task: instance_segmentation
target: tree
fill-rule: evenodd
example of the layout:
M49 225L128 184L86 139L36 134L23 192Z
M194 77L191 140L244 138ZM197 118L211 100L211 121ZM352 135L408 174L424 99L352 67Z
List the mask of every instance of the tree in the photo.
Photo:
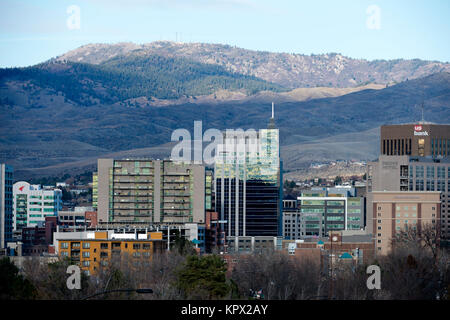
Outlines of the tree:
M34 299L36 295L36 291L34 287L29 280L24 278L23 276L19 274L19 270L9 258L10 257L6 257L0 260L0 300L19 299Z
M188 240L181 236L180 235L178 230L175 230L175 238L173 243L171 246L171 250L175 250L176 251L181 255L189 255L194 254L196 253L192 242Z
M226 281L225 273L227 269L224 261L218 255L211 255L199 257L194 255L188 257L186 262L178 271L176 285L182 292L186 298L194 299L202 298L215 299L225 297L230 290L230 286Z
M334 181L334 184L337 185L341 184L342 182L342 177L338 176L337 175Z
M232 273L232 280L238 284L241 296L246 296L251 299L250 292L262 290L266 299L290 300L291 299L306 299L309 297L320 295L320 278L321 280L320 266L309 260L303 260L301 261L296 258L288 256L285 252L281 252L272 250L268 250L263 252L237 256L238 261Z

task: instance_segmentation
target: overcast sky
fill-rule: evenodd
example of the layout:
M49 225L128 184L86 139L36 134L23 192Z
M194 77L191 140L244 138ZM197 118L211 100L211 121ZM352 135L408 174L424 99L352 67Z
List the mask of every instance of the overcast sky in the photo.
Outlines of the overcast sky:
M311 1L291 0L119 0L38 0L0 0L0 67L33 65L88 43L107 43L126 42L144 43L160 40L230 44L249 49L306 54L315 54L335 52L354 58L375 59L417 58L429 60L450 61L450 0L317 0Z

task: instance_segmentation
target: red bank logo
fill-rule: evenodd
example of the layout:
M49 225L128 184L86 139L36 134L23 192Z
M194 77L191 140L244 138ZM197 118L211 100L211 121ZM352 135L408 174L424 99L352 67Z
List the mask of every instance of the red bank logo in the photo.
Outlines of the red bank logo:
M423 130L423 126L421 125L415 125L414 128L414 136L427 136L429 135L427 131L421 131Z
M18 189L21 191L23 191L24 187L25 186L22 186Z

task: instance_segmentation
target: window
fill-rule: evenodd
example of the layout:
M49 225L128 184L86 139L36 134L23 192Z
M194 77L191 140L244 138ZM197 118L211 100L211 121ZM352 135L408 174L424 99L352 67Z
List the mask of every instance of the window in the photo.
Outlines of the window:
M108 249L108 243L101 243L101 244L100 248L103 249Z
M89 249L90 247L90 243L88 242L83 242L83 246L82 244L83 249Z
M69 247L67 242L62 242L61 245L61 249L67 249Z
M85 258L89 258L90 256L90 252L89 251L85 251L84 253L83 251L83 257Z
M139 244L133 244L133 249L136 250L140 249L141 247L141 245Z
M445 167L437 167L437 178L445 178Z
M90 266L90 261L83 261L83 266L88 267Z
M435 167L433 166L427 166L427 177L428 179L433 178L435 178Z

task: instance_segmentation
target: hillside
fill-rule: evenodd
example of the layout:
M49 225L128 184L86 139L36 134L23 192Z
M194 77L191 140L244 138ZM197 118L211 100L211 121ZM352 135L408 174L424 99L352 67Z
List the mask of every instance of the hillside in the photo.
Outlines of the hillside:
M4 77L0 90L1 103L0 108L0 161L12 164L15 168L17 176L47 172L38 168L47 168L52 171L79 170L86 166L93 166L96 158L113 154L136 154L131 149L140 149L139 155L163 156L171 149L166 146L174 129L185 128L192 131L195 120L203 120L203 130L210 128L266 128L270 115L270 104L257 101L226 101L214 104L209 103L185 104L156 107L135 107L131 105L103 101L85 106L67 98L63 93L47 88L41 88L31 81ZM379 90L368 89L336 97L279 103L276 107L275 119L281 135L282 153L286 170L295 170L312 162L341 159L370 160L377 156L378 127L382 124L413 122L419 120L421 111L416 105L425 102L425 117L428 122L450 123L450 73L440 73L423 78L408 81ZM72 87L72 94L82 96L84 92Z
M25 68L16 68L0 69L0 83L4 89L12 83L23 84L23 89L36 88L33 92L45 90L49 90L58 95L63 95L66 101L86 106L107 103L121 103L129 99L144 97L149 100L156 99L174 99L212 94L218 90L240 91L246 95L262 91L282 91L281 87L253 77L230 72L223 67L215 65L201 63L181 58L169 58L153 55L144 57L116 57L96 65L84 63L52 61ZM8 92L3 91L1 102L7 104Z
M140 45L132 43L104 44L89 44L68 52L55 59L59 61L69 61L99 64L115 57L144 57L155 54L166 57L181 57L203 63L219 65L229 71L245 75L250 75L292 89L314 87L354 87L370 83L385 84L392 84L422 77L440 72L450 71L450 64L436 61L424 61L419 59L409 60L378 60L370 61L362 59L353 59L337 53L314 55L309 55L289 53L278 53L248 50L227 45L198 43L184 43L164 41L157 41Z

